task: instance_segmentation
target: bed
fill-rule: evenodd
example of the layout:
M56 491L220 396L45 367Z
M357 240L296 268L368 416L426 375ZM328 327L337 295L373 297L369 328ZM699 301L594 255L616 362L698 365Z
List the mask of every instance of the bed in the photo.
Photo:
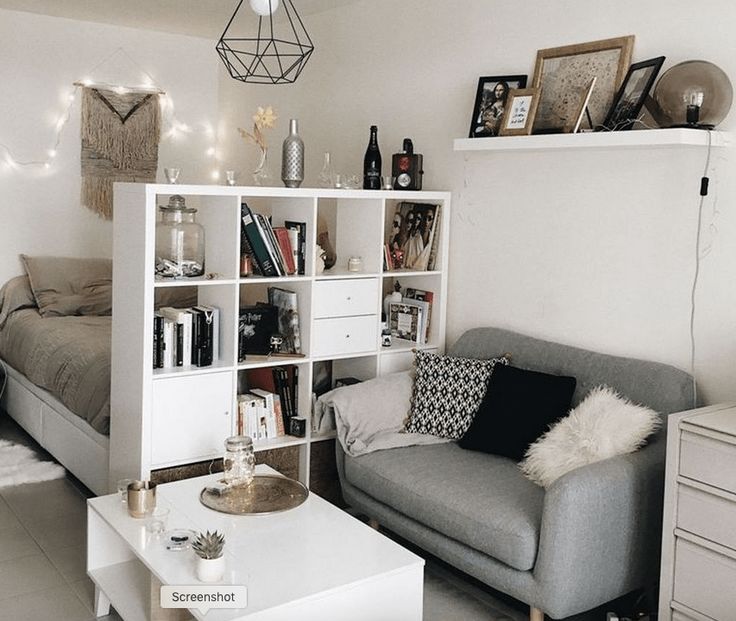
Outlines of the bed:
M112 268L109 259L33 258L23 256L23 261L27 274L13 278L0 289L0 356L6 367L7 383L1 402L3 409L68 470L96 494L108 493L111 305L110 300Z
M27 274L12 278L0 290L0 358L7 370L7 385L0 401L2 408L69 471L97 495L109 493L110 411L112 299L112 262L107 259L20 256ZM197 287L178 287L156 290L155 306L176 306L186 308L197 304Z

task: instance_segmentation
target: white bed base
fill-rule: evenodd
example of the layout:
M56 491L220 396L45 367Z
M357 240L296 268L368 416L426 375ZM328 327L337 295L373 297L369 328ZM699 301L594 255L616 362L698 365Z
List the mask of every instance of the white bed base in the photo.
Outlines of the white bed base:
M0 403L7 413L31 435L39 444L95 494L100 495L109 493L108 483L109 461L109 438L97 432L82 418L74 414L49 392L35 385L15 369L4 363L7 373L7 384Z

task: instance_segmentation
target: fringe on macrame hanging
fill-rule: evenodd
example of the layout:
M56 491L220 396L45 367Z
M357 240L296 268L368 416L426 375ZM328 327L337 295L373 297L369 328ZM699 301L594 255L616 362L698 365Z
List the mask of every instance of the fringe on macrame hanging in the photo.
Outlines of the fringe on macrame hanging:
M81 133L82 151L82 204L105 219L112 219L112 184L116 181L139 182L154 182L156 175L161 122L160 108L157 96L144 93L131 93L117 94L112 91L83 88Z

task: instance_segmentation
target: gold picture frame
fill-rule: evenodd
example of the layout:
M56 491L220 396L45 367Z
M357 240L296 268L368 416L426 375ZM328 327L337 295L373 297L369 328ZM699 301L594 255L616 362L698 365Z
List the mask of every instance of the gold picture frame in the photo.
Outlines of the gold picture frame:
M531 134L534 121L540 98L540 88L528 88L526 89L511 89L508 94L505 111L500 125L499 136L527 135Z
M588 103L588 107L594 126L603 123L617 92L630 65L635 37L630 35L608 39L539 50L537 54L532 87L541 88L541 96L533 128L534 133L561 133L574 127L580 103L580 94L586 90L593 78L597 77L595 89Z

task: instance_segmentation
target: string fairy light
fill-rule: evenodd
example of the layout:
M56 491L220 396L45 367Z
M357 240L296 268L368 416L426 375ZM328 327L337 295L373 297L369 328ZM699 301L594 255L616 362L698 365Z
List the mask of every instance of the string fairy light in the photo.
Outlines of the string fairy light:
M47 157L43 159L21 160L14 156L9 146L0 141L0 147L5 153L5 162L8 167L16 170L22 167L40 167L45 169L49 169L53 161L57 156L63 131L70 119L72 108L75 102L79 86L75 86L73 92L68 95L66 108L58 119L55 126L55 135L52 147L47 150Z
M73 84L73 90L64 98L66 105L62 113L56 121L52 145L46 151L46 157L25 160L16 156L7 144L0 142L0 162L6 169L17 170L24 168L37 168L49 170L58 155L64 129L70 121L72 111L81 87L111 90L120 96L132 92L144 92L158 95L164 126L161 133L161 140L176 139L196 133L192 127L176 117L172 98L157 85L152 76L140 67L123 48L118 48L88 72L87 76L93 75L97 69L117 55L122 53L142 74L141 83L135 86L129 86L96 80L86 77ZM216 143L206 150L206 155L218 161L217 138L210 124L205 123L202 130L205 136ZM212 175L213 180L218 180L220 175L219 170L213 170Z

